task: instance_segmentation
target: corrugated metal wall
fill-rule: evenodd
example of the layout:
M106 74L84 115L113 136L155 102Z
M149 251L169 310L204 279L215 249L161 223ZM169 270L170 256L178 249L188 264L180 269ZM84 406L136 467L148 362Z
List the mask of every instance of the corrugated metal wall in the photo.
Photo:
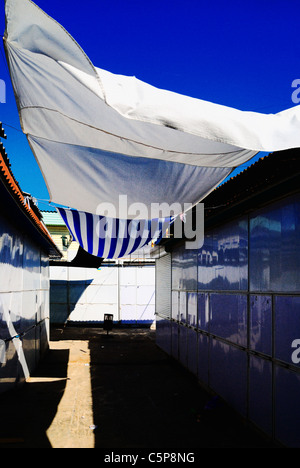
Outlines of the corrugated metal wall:
M98 269L51 266L50 271L51 283L50 294L51 323L64 323L67 319L71 322L87 322L102 323L106 313L113 314L115 321L120 321L127 324L151 324L155 319L155 265L137 267L103 266Z
M300 447L300 408L298 401L300 390L300 195L295 195L206 233L204 245L199 251L186 250L183 246L172 251L172 297L171 320L159 314L156 327L158 344L197 376L203 384L221 396L241 414L278 442L290 447Z
M0 222L0 392L4 391L25 379L35 368L43 352L48 348L49 338L49 273L48 258L28 239L22 233L11 226L2 216Z

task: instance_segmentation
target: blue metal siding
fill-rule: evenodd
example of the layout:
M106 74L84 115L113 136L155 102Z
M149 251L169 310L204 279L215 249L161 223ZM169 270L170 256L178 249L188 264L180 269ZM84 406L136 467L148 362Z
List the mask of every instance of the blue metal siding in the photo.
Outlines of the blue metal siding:
M292 344L294 340L300 339L300 296L277 296L275 299L275 357L280 360L288 364L292 363L292 355L293 351ZM293 363L300 368L300 364Z
M214 293L210 295L210 316L209 329L212 334L225 339L230 342L238 344L242 346L247 346L247 295L229 294L216 294Z
M200 333L199 332L198 337L198 353L197 357L198 361L197 366L197 371L198 379L207 386L209 385L209 343L210 339L207 335Z
M248 228L247 219L244 218L236 222L231 223L226 226L208 233L205 237L205 241L203 246L198 253L198 290L226 290L230 291L239 290L248 290Z
M186 249L183 244L172 256L172 289L183 290L197 290L197 251L190 249Z
M157 316L156 325L157 341L157 345L163 349L167 354L171 355L172 351L172 334L171 325L172 325L170 321L164 318Z
M288 369L280 366L276 366L274 375L275 385L275 396L274 394L275 404L274 420L275 426L275 437L284 444L293 448L299 448L299 431L300 409L299 400L300 378L300 374L295 372L291 369Z
M208 331L209 327L209 294L207 293L198 293L198 329L204 331Z
M249 345L251 350L271 356L272 354L272 297L263 295L250 295L250 341Z
M270 436L272 435L272 413L273 409L272 396L272 362L257 356L251 355L249 363L249 419L252 421L266 433Z
M250 291L273 292L286 292L291 293L300 291L300 204L299 195L295 195L287 201L281 201L270 207L260 210L250 218L250 253L249 257L250 277Z
M35 368L43 352L48 348L49 338L49 272L48 259L38 247L11 225L1 216L0 221L0 348L0 393L9 389L29 376Z
M172 302L170 354L196 375L200 381L227 401L244 416L276 440L288 446L300 448L299 406L298 401L300 388L300 195L294 195L210 231L206 233L203 247L197 251L185 250L184 245L174 249L172 253Z
M197 372L197 331L191 328L187 328L187 368L194 374L198 373Z
M197 296L197 292L188 292L187 295L187 324L192 327L197 327L197 302L198 298Z
M246 415L247 378L247 354L240 349L217 339L211 338L210 343L209 379L209 386L239 412L244 416Z

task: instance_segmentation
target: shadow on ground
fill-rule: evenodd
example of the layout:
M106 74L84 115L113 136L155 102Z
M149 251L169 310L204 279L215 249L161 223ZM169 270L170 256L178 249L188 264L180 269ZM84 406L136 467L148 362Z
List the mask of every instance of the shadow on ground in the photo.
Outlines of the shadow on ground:
M60 401L64 393L67 376L67 366L69 358L69 354L68 350L49 350L45 358L34 375L33 382L25 384L13 390L0 394L0 449L5 448L51 448L51 445L47 437L46 432L54 418Z
M104 330L97 328L85 328L68 327L51 329L51 341L72 341L72 347L87 340L90 353L90 371L94 426L94 440L95 448L161 448L165 449L174 448L276 448L272 443L244 423L236 413L219 400L214 400L197 382L195 377L157 347L155 341L155 331L147 329L115 329L107 335ZM59 403L65 391L69 358L67 342L65 350L62 342L62 349L50 349L44 360L40 364L30 384L26 384L19 389L1 395L0 402L1 423L0 428L0 448L51 448L46 432L55 417ZM61 431L66 431L70 421L61 425Z
M230 447L245 448L255 447L262 448L271 448L272 444L258 433L246 425L237 414L220 400L214 398L199 386L194 376L156 346L155 341L155 331L147 329L115 329L107 335L102 329L66 328L62 334L58 335L59 339L73 339L88 340L91 356L90 364L95 430L95 448L205 448L209 447L224 448Z

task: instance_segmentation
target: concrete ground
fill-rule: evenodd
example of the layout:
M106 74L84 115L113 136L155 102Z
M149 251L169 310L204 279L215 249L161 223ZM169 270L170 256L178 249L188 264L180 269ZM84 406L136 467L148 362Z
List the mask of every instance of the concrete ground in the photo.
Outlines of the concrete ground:
M212 396L199 386L195 378L155 345L155 331L147 329L115 329L107 335L103 329L67 327L51 329L50 351L29 381L20 388L1 395L0 404L1 423L0 428L0 448L101 448L112 449L141 448L145 449L222 448L276 448L266 438L246 425L236 413L221 402L212 400Z

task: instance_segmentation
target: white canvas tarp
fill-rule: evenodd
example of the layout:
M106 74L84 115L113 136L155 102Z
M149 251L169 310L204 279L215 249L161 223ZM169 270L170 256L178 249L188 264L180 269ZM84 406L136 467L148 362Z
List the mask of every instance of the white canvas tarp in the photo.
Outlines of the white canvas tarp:
M43 174L53 202L87 212L101 214L97 210L99 203L110 202L117 208L120 195L127 195L129 204L139 202L149 207L151 203L197 203L227 176L236 167L244 163L260 151L281 150L300 146L300 106L272 115L245 112L155 88L132 77L116 75L95 67L73 38L56 22L29 0L6 0L6 29L4 41L22 127Z

